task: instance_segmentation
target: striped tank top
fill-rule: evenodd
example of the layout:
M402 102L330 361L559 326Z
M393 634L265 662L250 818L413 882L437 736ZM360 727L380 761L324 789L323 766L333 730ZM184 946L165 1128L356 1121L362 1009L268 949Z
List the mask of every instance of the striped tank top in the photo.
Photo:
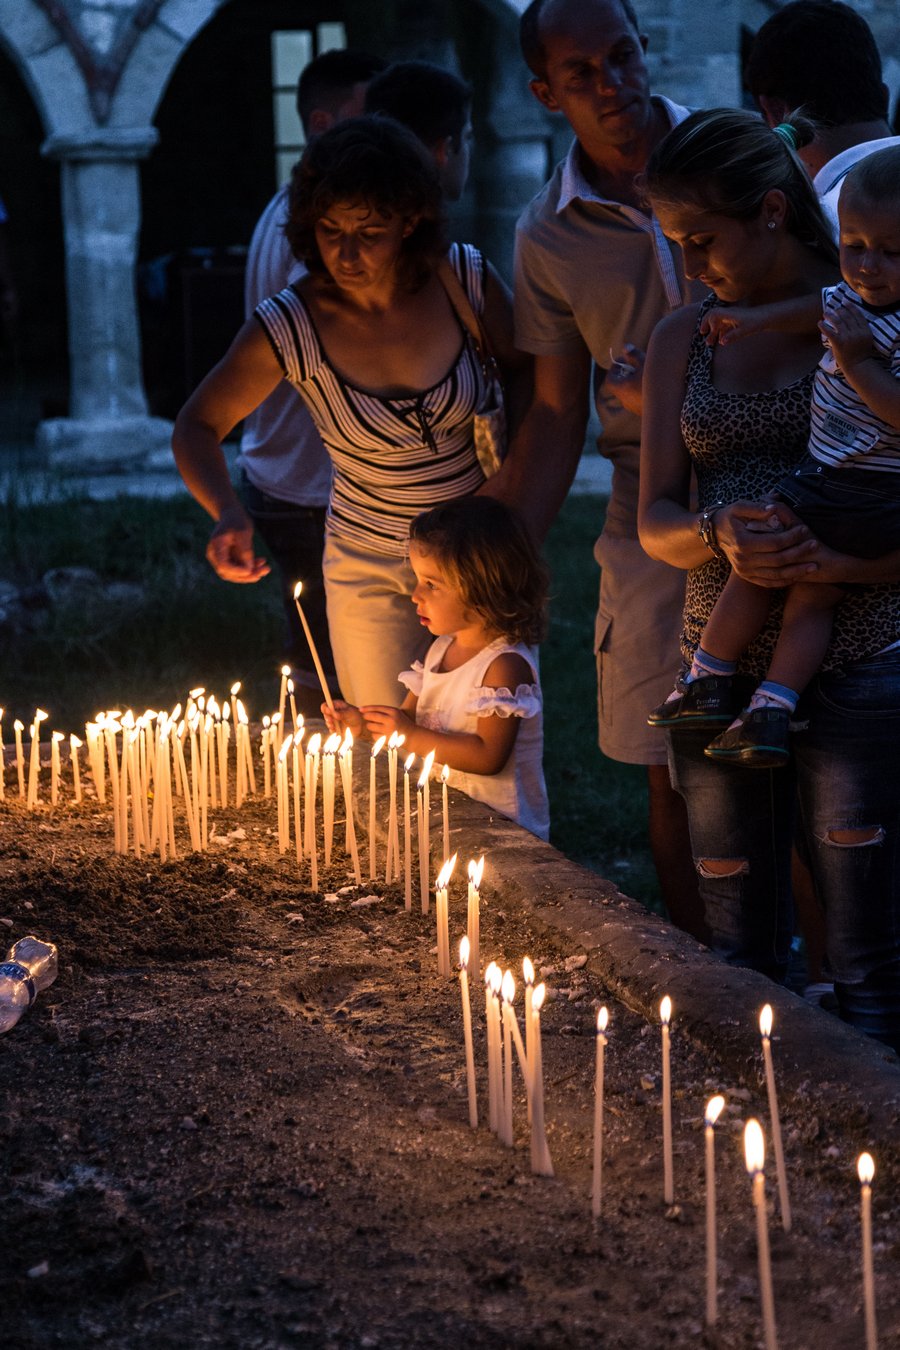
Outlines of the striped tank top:
M328 513L328 529L333 535L375 552L395 556L405 556L410 521L420 512L440 502L475 492L484 481L473 444L473 416L486 397L484 375L469 336L460 328L461 350L447 374L433 387L405 397L384 397L358 389L341 377L327 359L308 308L292 285L258 305L255 312L287 379L305 401L333 462L334 474ZM480 252L471 245L452 244L448 257L476 313L482 313L484 298L484 264Z

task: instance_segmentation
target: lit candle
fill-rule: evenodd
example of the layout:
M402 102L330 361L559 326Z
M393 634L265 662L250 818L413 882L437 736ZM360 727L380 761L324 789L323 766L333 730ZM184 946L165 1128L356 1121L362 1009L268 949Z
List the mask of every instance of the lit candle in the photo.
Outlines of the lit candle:
M38 795L40 760L40 723L50 715L41 709L36 709L34 719L30 729L31 737L28 789L26 804L27 810L33 810L37 803Z
M290 665L283 665L281 668L281 679L279 696L278 719L276 725L279 729L276 733L276 745L275 749L276 753L280 749L281 729L284 725L284 717L286 705L287 685L291 670Z
M407 911L411 911L411 898L412 894L411 881L411 814L410 771L415 759L415 754L410 754L405 761L404 766L404 904ZM472 967L477 973L477 961Z
M282 743L276 759L276 777L278 844L279 854L285 853L289 849L290 835L289 793L288 780L288 759L292 746L292 737L288 737Z
M607 1041L605 1034L608 1023L608 1012L605 1006L600 1008L597 1016L596 1031L595 1102L592 1195L592 1214L595 1219L601 1214L602 1182L603 1105L604 1089L604 1053Z
M470 1126L477 1129L478 1119L470 999L468 978L469 944L467 936L463 936L460 942L459 954L460 982L464 1032L469 1118Z
M263 758L264 784L264 797L269 798L271 794L270 755L270 744L271 718L267 715L263 715L262 722L261 753ZM202 774L202 752L201 754L201 776Z
M51 804L56 805L58 801L59 785L61 765L59 745L64 738L64 734L55 730L51 736Z
M771 1005L765 1004L760 1014L759 1027L761 1035L770 1116L783 1230L788 1233L791 1228L791 1212L788 1192L786 1172L771 1050L771 1034L773 1022L773 1013Z
M512 1082L512 1049L510 1025L506 1006L507 992L503 987L507 975L512 979L511 972L507 971L501 979L501 996L504 1001L501 1005L502 1027L502 1090L499 1137L509 1148L514 1145L513 1125Z
M341 733L332 733L327 739L323 747L323 819L324 841L324 858L326 867L331 864L334 828L335 770L335 757L341 743Z
M663 1123L664 1185L664 1202L671 1207L674 1201L672 1143L671 1092L670 1057L670 1023L673 1003L668 995L661 1000L660 1009L662 1040L662 1101Z
M507 970L504 974L501 986L504 1019L508 1018L510 1025L510 1032L517 1054L528 1097L530 1100L532 1087L530 1066L522 1040L515 1011L514 1004L516 985L511 970Z
M358 852L353 809L352 758L353 736L347 728L338 753L338 757L345 805L346 819L345 837L347 848L350 854L356 883L360 885L362 881L361 868Z
M871 1202L871 1185L874 1175L875 1167L873 1158L869 1153L863 1152L858 1159L858 1173L861 1189L861 1217L862 1263L866 1340L866 1350L877 1350L877 1333L875 1303L872 1233Z
M450 878L455 867L457 855L455 853L452 858L445 861L436 881L436 917L438 972L439 976L450 977L448 902L448 888Z
M551 1177L554 1175L553 1167L546 1136L545 1125L542 1056L542 1045L540 1016L546 993L545 985L541 983L533 990L532 1001L532 1013L534 1029L532 1080L532 1104L531 1167L534 1174Z
M316 733L309 739L305 760L305 801L306 847L310 862L310 884L313 891L318 891L318 856L316 810L319 769L319 752L321 744L321 733Z
M376 765L377 757L386 742L386 737L382 735L373 744L370 756L369 789L369 876L371 880L377 876L376 859L376 802L377 798L376 783Z
M526 1057L531 1071L533 1056L533 1033L532 1002L534 982L534 967L529 957L525 956L523 961L524 1002L525 1008L525 1035ZM528 1103L528 1118L530 1124L532 1120L532 1097L529 1092Z
M287 688L291 714L292 724L292 734L295 736L299 727L297 710L294 695L294 684L293 680L289 678L287 682Z
M429 913L430 901L429 880L430 860L429 782L435 754L433 750L425 757L417 788L419 852L421 909L423 914Z
M389 812L385 869L385 879L386 885L400 876L400 859L397 798L398 753L406 738L393 731L388 740L389 792Z
M70 735L70 759L72 764L74 800L77 804L81 802L81 789L78 751L83 743L74 733Z
M300 597L302 590L302 581L297 581L294 590L294 600L313 659L325 701L332 713L334 712L334 705L316 645L300 602Z
M760 1290L766 1350L777 1350L777 1343L766 1209L764 1168L765 1147L762 1129L757 1119L749 1119L746 1124L744 1134L745 1160L748 1173L752 1179L752 1192L756 1218Z
M484 856L478 862L470 861L468 865L468 887L467 934L469 939L471 956L471 967L476 976L480 969L480 888L484 867Z
M243 753L243 759L247 780L245 785L250 793L256 795L256 785L249 731L249 719L243 704L241 700L237 700L238 716L240 722L241 742Z
M300 749L304 735L305 728L301 728L293 738L293 746L290 753L291 767L294 777L294 854L297 858L297 864L300 865L304 859L304 828L300 811Z
M450 770L448 765L444 764L441 773L442 795L442 825L443 855L449 857L449 819L448 796L448 782Z
M714 1127L725 1105L724 1096L718 1095L710 1099L706 1106L705 1119L705 1169L706 1191L706 1323L711 1327L715 1325L717 1318L717 1244Z
M22 740L22 733L24 729L24 725L18 718L14 722L14 732L16 751L16 763L18 780L19 794L20 798L25 798L24 758Z
M485 972L486 998L486 1021L488 1037L489 1083L489 1120L491 1130L500 1136L502 1112L502 1059L500 1035L499 996L503 976L495 962L491 962Z

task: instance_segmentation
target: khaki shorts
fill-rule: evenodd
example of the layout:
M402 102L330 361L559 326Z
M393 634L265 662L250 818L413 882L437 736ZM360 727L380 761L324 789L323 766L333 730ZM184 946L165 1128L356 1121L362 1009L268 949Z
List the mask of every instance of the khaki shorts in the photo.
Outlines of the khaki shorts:
M616 761L646 765L667 763L666 736L647 725L647 714L668 696L681 666L680 643L686 572L648 558L636 539L610 536L605 532L595 545L595 555L601 564L599 609L595 626L595 652L597 665L599 746L604 754Z

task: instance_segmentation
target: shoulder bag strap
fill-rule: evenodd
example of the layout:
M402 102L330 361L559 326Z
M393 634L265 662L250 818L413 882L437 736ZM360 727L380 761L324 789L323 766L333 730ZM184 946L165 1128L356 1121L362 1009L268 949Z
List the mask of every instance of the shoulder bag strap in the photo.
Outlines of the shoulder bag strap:
M462 325L471 337L486 378L500 378L499 370L484 325L476 314L464 288L448 259L444 257L437 267L437 274Z

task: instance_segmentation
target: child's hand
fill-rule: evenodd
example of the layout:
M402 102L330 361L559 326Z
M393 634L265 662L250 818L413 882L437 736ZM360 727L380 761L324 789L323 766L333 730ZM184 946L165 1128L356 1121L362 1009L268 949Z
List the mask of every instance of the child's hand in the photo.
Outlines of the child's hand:
M333 713L327 702L321 705L321 710L328 729L332 733L341 733L349 729L354 738L359 738L365 734L365 723L360 709L341 700L334 700L334 709Z
M742 307L716 308L710 310L701 320L700 330L708 346L727 345L737 339L762 330L764 326L762 308Z
M646 352L627 342L621 356L616 357L610 347L610 366L606 376L605 389L613 394L625 409L638 415L642 413L642 381Z
M870 327L862 311L855 305L840 302L829 304L819 326L823 338L830 347L839 366L845 375L856 365L874 356L875 352Z
M389 737L392 732L408 737L416 725L415 721L399 708L381 705L365 705L359 710L371 739L376 740L381 736Z

